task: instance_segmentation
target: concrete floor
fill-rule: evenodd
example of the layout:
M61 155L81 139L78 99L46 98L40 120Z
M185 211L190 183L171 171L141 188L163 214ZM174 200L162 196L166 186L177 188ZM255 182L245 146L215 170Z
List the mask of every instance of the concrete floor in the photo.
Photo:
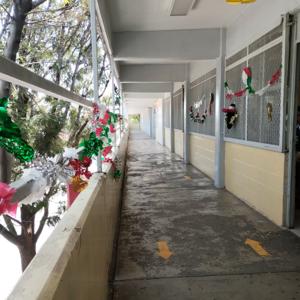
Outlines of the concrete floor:
M115 279L113 289L113 300L157 300L161 299L196 300L213 300L242 299L277 300L300 299L300 239L289 231L279 228L226 191L215 189L211 180L192 166L186 166L178 156L172 155L164 148L140 132L132 132L129 145L127 182L125 186ZM261 247L254 247L256 251L244 242L248 239L259 242ZM263 256L261 249L270 256Z

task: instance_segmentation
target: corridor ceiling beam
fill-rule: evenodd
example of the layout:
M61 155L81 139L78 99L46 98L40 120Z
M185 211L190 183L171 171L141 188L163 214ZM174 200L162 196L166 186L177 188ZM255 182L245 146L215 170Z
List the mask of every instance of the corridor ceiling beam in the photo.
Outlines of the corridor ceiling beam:
M98 22L100 27L101 35L102 40L104 45L104 48L109 57L110 61L114 68L116 77L119 78L119 70L118 65L115 61L113 57L112 40L112 34L111 21L109 15L107 4L107 1L103 0L93 0L97 2L96 3L95 8L96 6L96 13Z
M219 39L220 33L220 29L215 28L208 29L180 30L150 31L122 32L112 33L113 57L118 61L149 61L172 62L196 60L203 60L216 59L219 55L220 43Z
M171 91L172 85L171 83L122 83L122 91L125 93L166 93Z
M134 102L135 104L137 99L139 103L145 99L157 99L164 98L166 94L167 93L141 93L133 92L135 93L130 93L126 92L128 93L124 93L124 97L125 97L127 102L130 101Z
M187 71L186 64L127 64L125 65L120 65L120 82L122 83L153 82L151 83L168 82L182 82L186 79L187 75Z

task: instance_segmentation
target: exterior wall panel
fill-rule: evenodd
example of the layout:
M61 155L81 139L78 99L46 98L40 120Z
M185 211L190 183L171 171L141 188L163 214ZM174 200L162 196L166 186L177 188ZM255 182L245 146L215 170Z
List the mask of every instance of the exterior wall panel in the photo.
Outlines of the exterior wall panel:
M278 225L282 225L283 221L283 198L285 154L246 146L236 144L227 142L225 145L225 185L226 189L267 217L273 221Z
M207 175L211 178L215 177L214 176L215 149L215 139L199 135L200 134L190 133L190 160L191 164Z
M175 149L175 153L181 157L183 157L183 131L179 130L176 130L175 128L174 133L174 139Z
M165 145L169 150L171 149L170 138L170 130L169 128L165 128Z

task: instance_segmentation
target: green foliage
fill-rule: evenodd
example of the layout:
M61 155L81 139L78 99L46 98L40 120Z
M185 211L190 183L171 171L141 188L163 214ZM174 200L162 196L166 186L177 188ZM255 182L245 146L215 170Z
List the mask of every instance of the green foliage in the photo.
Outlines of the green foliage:
M27 14L26 23L24 27L16 62L43 77L75 93L88 98L92 98L92 64L90 26L87 0L73 0L66 4L63 0L46 0L42 5ZM21 130L22 137L35 149L38 154L48 157L61 152L66 145L78 146L80 138L87 135L86 125L90 112L85 108L52 98L14 85L11 90L13 98L9 105L8 110L13 122L15 122ZM11 33L10 28L14 7L18 1L0 0L0 56L5 51L6 43ZM109 63L99 38L99 57L100 83L99 94L103 95L110 78L110 70ZM40 210L47 211L50 198L60 190L65 190L63 186L55 182L41 200L31 205L25 205L33 216ZM47 216L46 223L53 226L59 221L61 215L65 210L65 204L63 200L54 215ZM15 160L13 170L13 180L21 176L24 165Z

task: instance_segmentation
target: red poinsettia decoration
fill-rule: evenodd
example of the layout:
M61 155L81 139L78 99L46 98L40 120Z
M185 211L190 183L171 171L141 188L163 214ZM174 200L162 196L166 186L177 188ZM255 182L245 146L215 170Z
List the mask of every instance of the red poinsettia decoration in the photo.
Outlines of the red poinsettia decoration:
M102 153L105 158L111 151L112 149L112 146L109 146L105 147Z
M107 125L108 121L110 117L109 111L106 111L104 117L102 118L100 118L99 122L103 125Z
M87 157L84 157L83 160L74 159L69 161L71 162L68 164L73 168L75 172L75 176L79 176L82 175L86 177L88 180L92 175L92 174L88 169L92 162L91 158Z
M96 129L96 136L99 137L100 137L101 134L103 130L103 128L101 127L97 128Z
M111 133L115 133L116 131L116 130L113 124L110 124L110 131Z
M5 214L9 214L13 216L15 216L18 205L17 203L11 203L11 200L16 191L15 189L4 183L0 182L0 215Z

